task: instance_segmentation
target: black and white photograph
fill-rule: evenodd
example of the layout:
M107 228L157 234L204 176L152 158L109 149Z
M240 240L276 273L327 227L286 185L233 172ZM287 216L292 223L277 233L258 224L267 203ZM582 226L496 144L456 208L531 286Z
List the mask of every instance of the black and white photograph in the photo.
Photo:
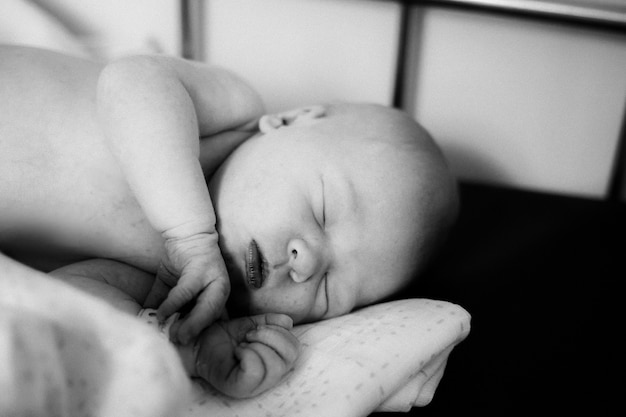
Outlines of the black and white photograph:
M3 0L0 4L0 417L349 417L567 415L618 416L624 415L624 280L626 272L626 0Z

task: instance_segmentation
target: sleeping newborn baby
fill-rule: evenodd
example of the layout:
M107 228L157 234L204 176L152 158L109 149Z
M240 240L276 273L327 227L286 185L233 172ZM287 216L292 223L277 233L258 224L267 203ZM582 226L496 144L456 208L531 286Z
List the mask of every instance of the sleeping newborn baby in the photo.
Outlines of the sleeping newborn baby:
M164 322L177 312L181 314L168 331L191 375L201 377L226 394L241 397L255 395L279 382L297 358L298 342L289 331L293 323L311 322L341 315L394 294L416 276L443 239L457 212L456 186L441 153L427 133L406 114L379 105L332 103L265 115L258 96L244 81L222 69L164 56L129 57L105 66L36 49L9 47L0 49L1 134L4 149L0 157L0 232L0 251L98 296L135 315L144 307L155 307L158 321Z

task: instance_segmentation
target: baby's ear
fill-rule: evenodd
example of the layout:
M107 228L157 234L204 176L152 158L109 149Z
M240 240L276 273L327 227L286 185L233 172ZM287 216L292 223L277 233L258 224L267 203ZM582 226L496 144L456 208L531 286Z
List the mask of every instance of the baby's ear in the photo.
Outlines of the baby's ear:
M324 117L326 114L326 107L322 105L312 105L278 113L265 115L260 118L259 123L259 130L264 134L282 127L300 123Z

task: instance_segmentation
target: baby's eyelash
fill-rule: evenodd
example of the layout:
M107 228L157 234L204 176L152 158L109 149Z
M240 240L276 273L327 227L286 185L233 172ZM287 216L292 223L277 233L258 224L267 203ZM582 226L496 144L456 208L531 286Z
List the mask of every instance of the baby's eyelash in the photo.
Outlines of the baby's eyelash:
M325 228L326 224L326 208L324 182L322 178L322 227Z
M325 228L326 225L326 210L325 199L323 196L322 214L322 223Z
M325 287L326 307L326 314L328 314L328 310L330 309L330 296L328 292L328 272L329 271L325 272L323 279L326 281L324 283Z

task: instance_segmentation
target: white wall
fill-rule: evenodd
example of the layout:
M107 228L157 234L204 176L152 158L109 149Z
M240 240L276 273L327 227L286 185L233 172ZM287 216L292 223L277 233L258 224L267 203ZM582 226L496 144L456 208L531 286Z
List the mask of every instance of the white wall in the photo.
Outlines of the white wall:
M415 41L419 47L418 62L416 69L417 89L413 104L415 115L441 143L455 170L461 178L505 185L587 196L602 196L606 192L626 99L626 36L555 24L499 16L439 9L418 10L412 19L417 29Z
M211 0L206 6L206 53L207 61L234 69L252 83L262 95L270 111L337 99L374 102L387 104L391 102L398 32L399 6L393 2L346 0Z

